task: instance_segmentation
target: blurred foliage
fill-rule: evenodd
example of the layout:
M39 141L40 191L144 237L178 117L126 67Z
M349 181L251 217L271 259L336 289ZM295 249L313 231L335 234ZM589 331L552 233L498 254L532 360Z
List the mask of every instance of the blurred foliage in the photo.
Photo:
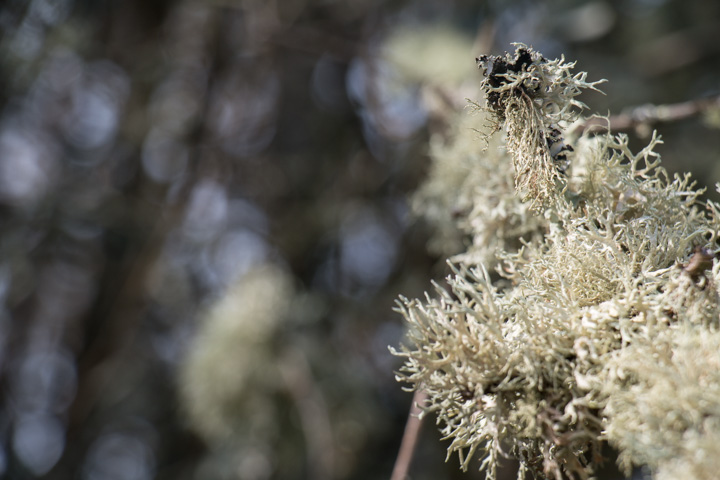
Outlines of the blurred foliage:
M3 387L0 429L0 472L13 479L280 478L383 478L391 471L410 399L394 383L393 370L400 366L386 349L402 337L402 320L390 310L396 295L417 296L445 267L426 251L427 229L413 220L406 199L425 176L427 140L444 136L448 120L477 86L474 56L505 51L511 41L530 43L548 55L579 59L579 68L612 80L605 96L591 95L583 99L595 111L684 100L718 92L720 4L701 0L565 1L256 0L112 1L104 0L8 0L0 6L0 351ZM245 364L244 354L218 358L218 367L253 372L244 388L257 400L238 396L229 440L216 442L199 426L183 392L193 388L181 373L213 330L213 313L239 299L260 267L278 272L294 293L263 344L271 378ZM664 127L664 163L682 162L711 185L720 139L694 119ZM420 443L413 478L457 478L456 465L444 466L434 430L424 430L433 439ZM438 77L465 57L467 64ZM236 348L250 348L241 332Z

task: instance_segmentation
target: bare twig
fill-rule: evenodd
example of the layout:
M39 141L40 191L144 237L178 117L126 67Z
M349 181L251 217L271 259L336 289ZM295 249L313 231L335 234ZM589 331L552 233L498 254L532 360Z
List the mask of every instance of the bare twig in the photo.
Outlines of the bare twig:
M574 128L574 133L591 132L608 130L615 131L621 131L646 127L658 123L677 121L697 115L713 108L720 108L720 95L712 97L667 105L645 105L637 107L623 113L605 118L594 116Z
M400 448L393 471L391 476L391 480L405 480L408 475L409 469L417 442L422 423L420 416L421 410L420 406L425 402L427 395L424 391L416 390L414 394Z
M308 464L308 478L319 480L325 480L334 478L335 450L330 419L324 398L313 377L308 360L304 352L296 348L290 348L281 359L280 368L286 387L295 404L306 440Z

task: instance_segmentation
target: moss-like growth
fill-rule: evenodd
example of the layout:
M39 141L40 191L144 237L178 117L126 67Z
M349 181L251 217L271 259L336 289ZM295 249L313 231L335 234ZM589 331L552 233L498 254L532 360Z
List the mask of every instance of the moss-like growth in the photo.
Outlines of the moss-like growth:
M407 343L395 352L406 360L397 378L429 393L425 412L435 412L444 436L451 441L448 453L458 452L464 469L478 451L488 478L494 478L500 457L520 460L519 480L529 471L540 478L589 478L602 461L601 446L605 441L620 452L621 466L648 465L657 478L669 478L682 471L682 478L715 479L720 448L716 440L720 418L719 296L720 268L715 258L720 206L701 200L688 175L670 179L659 163L657 136L638 154L629 149L627 137L608 133L571 139L567 132L581 105L575 98L582 89L595 87L562 60L549 61L522 44L513 55L480 58L488 112L505 131L504 139L512 162L498 162L504 154L491 147L483 154L467 139L477 134L468 128L439 152L429 180L415 200L416 209L439 219L439 205L460 206L459 214L446 210L461 232L476 240L466 253L454 256L448 290L436 285L437 294L421 300L401 299L398 309L410 324ZM506 187L514 174L516 193ZM504 215L487 214L499 209Z
M272 341L288 314L293 293L290 280L282 270L269 266L253 270L234 284L224 296L209 310L193 347L181 371L182 398L192 425L208 443L223 443L239 430L253 428L260 430L255 424L277 417L274 403L268 400L282 388ZM256 411L254 416L238 416L242 411Z
M198 333L180 370L179 382L182 405L190 426L207 444L210 452L199 467L197 473L197 478L257 478L278 469L280 439L297 433L293 431L280 433L278 426L283 413L289 409L277 349L277 333L287 323L294 294L291 279L281 268L270 265L254 268L229 287L223 296L206 311ZM285 459L295 459L290 452L284 451Z
M507 152L502 136L498 135L486 139L486 143L482 143L481 132L487 129L490 120L486 112L464 112L455 125L450 141L444 142L436 137L431 144L432 165L428 179L413 196L411 203L413 211L426 219L435 230L428 247L435 253L443 255L466 265L486 265L491 269L497 262L497 252L502 251L515 251L522 245L520 239L540 241L547 226L547 220L542 216L533 214L531 207L528 203L523 203L515 193L512 160ZM485 147L478 148L479 143Z
M586 106L574 98L587 88L594 89L599 82L587 83L585 71L572 76L571 71L575 64L565 62L564 58L549 61L537 52L518 43L514 55L496 56L481 56L477 60L484 73L482 87L486 94L487 104L499 125L503 124L507 132L506 146L514 161L516 187L524 201L529 201L533 207L542 207L556 198L556 190L565 186L564 175L568 165L568 154L574 150L563 138L563 130L578 118L579 112Z

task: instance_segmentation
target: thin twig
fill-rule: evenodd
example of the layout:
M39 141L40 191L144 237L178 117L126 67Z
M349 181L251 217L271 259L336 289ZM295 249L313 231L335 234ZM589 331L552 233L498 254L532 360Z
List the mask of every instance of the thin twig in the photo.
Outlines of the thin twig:
M420 406L425 402L427 395L423 390L416 390L414 394L400 448L393 471L391 476L391 480L405 480L408 475L409 469L417 442L422 423L420 416L421 410Z
M334 478L335 452L330 418L325 400L314 378L306 355L302 350L290 347L280 361L280 370L286 387L296 407L306 442L308 477L317 480L325 480Z
M666 105L645 105L634 108L626 112L606 118L594 116L574 128L574 133L581 133L585 131L593 132L606 130L617 131L636 129L658 123L677 121L697 115L713 108L720 108L720 95L712 97Z

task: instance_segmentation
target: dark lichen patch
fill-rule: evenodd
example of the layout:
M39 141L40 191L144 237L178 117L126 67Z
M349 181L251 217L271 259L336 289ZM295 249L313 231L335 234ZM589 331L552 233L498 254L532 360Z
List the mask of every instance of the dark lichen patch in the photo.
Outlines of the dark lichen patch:
M568 154L574 152L574 148L565 142L561 131L555 127L551 127L545 131L544 136L546 140L548 149L558 172L565 175L570 163L568 158Z
M527 72L529 67L535 62L544 61L543 57L525 47L519 47L515 53L514 58L509 58L509 55L503 56L494 56L482 55L476 59L479 68L483 68L483 74L487 79L487 83L492 89L496 89L512 83L509 73L516 74L523 72ZM505 105L503 92L496 91L492 91L487 93L487 102L493 112L502 118L504 115ZM508 94L517 96L522 92L534 97L534 92L525 85L520 84L517 89L514 89Z

